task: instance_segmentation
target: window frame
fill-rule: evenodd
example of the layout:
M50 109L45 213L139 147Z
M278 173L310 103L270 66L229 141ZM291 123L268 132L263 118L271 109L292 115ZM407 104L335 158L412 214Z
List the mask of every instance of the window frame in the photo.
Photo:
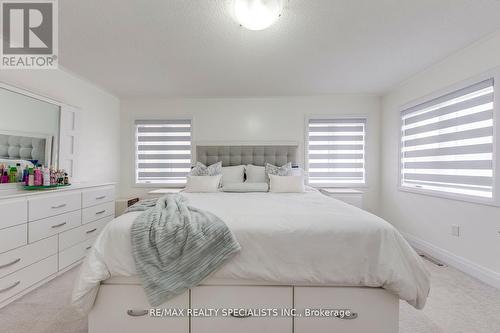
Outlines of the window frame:
M184 188L186 184L164 183L137 183L137 173L138 157L137 150L138 146L137 144L136 125L136 121L147 121L152 120L156 121L189 120L191 121L191 165L193 165L193 161L195 154L195 148L194 141L195 143L194 124L194 117L190 116L180 116L176 117L136 117L131 120L132 143L134 147L133 157L134 161L131 174L132 178L132 187L137 188Z
M319 189L325 188L364 189L369 187L369 179L367 170L368 142L367 138L369 130L369 125L368 125L370 118L367 114L344 114L334 115L330 114L320 115L315 114L313 115L306 115L304 122L304 164L305 180L307 185ZM309 121L313 119L352 119L355 118L361 118L365 119L364 140L364 151L363 155L364 163L364 183L356 184L331 184L313 185L309 184Z
M500 67L494 69L459 82L414 100L399 107L397 115L398 117L398 153L397 164L398 178L397 189L402 192L411 193L438 198L491 206L500 206L500 177L498 177L498 168L500 165L499 136L498 132L499 128L498 124L500 104ZM421 189L402 186L402 139L403 135L402 126L402 113L406 110L424 103L468 87L488 79L494 79L493 122L493 147L492 151L493 155L492 164L493 162L492 173L493 183L491 199L471 196L455 193L449 193L426 189Z

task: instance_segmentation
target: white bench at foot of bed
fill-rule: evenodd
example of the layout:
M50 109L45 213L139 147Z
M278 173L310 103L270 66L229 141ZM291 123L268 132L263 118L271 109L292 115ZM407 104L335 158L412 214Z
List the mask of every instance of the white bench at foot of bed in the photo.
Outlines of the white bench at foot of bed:
M202 285L187 292L162 305L158 309L206 309L219 309L219 316L207 317L196 316L164 317L150 317L150 309L141 285L123 284L102 284L95 303L89 317L89 333L106 333L110 332L133 333L228 333L232 332L245 333L330 333L334 332L345 333L398 333L399 301L396 296L380 288L308 286L214 285ZM258 309L280 309L291 309L296 308L299 314L306 309L350 310L352 315L341 318L335 317L300 317L266 316L259 316ZM227 309L247 309L244 313L222 316Z

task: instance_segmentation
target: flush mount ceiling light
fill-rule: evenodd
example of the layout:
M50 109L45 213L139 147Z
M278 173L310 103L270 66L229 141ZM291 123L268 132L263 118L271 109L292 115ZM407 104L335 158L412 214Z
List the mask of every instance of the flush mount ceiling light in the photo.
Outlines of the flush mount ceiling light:
M283 8L283 0L234 0L234 15L237 21L244 27L250 30L261 30L265 29L274 23L279 17Z

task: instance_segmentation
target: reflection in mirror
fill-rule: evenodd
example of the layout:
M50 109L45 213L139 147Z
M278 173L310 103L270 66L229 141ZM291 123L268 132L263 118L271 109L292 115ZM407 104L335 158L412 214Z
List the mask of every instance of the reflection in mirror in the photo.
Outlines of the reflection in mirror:
M24 169L38 165L51 166L57 166L57 157L59 134L60 106L20 93L6 89L0 87L0 168L1 173L0 182L5 183L20 182Z

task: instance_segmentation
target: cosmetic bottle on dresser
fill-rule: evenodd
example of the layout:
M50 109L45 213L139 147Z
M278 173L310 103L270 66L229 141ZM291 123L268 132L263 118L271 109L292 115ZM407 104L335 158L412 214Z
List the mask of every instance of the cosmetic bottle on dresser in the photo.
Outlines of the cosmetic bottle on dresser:
M28 184L26 185L30 186L34 186L35 184L34 170L33 168L29 168L28 180Z
M0 182L3 183L8 183L9 181L8 170L6 164L3 169L3 171L0 175L1 180Z
M22 182L26 185L28 185L28 177L29 173L28 170L28 166L26 166L23 171L23 173Z
M43 170L43 175L42 173L43 179L43 186L49 186L51 185L50 178L50 171L48 167L44 167Z
M16 163L16 172L17 170L16 177L16 182L22 182L23 175L23 171L20 163Z
M9 182L11 183L15 183L17 179L17 168L15 166L11 166L9 170Z
M37 186L41 186L43 184L42 177L42 173L39 167L36 167L34 171L34 185Z

